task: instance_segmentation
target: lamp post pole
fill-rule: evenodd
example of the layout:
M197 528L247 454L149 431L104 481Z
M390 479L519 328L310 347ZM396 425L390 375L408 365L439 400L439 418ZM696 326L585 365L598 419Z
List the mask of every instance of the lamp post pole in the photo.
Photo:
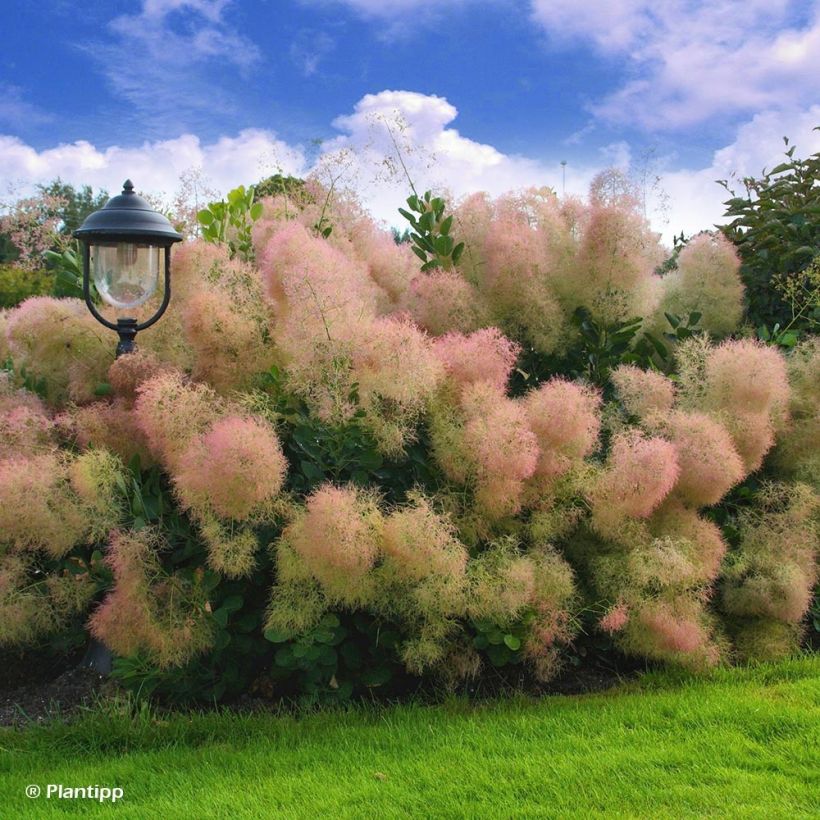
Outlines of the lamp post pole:
M121 194L111 198L104 207L90 214L73 235L83 243L83 293L87 307L97 321L118 334L117 357L131 353L136 349L135 338L138 332L147 329L161 318L168 306L171 294L171 245L183 239L165 216L153 210L145 200L134 192L134 184L126 179ZM102 643L92 638L81 664L104 676L111 672L113 660L112 652ZM147 320L140 322L131 312L150 300L158 290L160 279L164 282L163 297L159 306ZM109 320L99 311L96 296L117 311L128 311L127 315L117 316L116 321ZM95 291L92 295L92 279Z

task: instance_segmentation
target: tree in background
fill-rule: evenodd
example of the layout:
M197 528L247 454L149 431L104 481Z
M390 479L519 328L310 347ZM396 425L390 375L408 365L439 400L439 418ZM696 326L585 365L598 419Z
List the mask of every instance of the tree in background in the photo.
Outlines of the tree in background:
M749 320L757 327L763 339L788 333L784 341L794 343L800 333L817 332L820 321L820 287L812 262L820 253L820 152L803 159L794 157L795 145L785 152L786 160L769 171L764 170L760 178L747 177L742 180L746 196L739 196L725 179L719 182L733 195L726 203L726 215L732 220L720 230L737 248L742 261L741 274L747 292Z

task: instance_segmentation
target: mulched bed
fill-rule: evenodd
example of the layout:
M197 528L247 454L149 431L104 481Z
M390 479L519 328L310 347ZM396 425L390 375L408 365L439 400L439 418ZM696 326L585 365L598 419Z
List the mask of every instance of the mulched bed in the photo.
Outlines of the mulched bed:
M107 680L91 669L76 666L63 672L53 680L26 685L12 690L0 692L0 726L22 726L34 723L43 723L55 718L64 718L69 717L83 707L90 705L106 687Z

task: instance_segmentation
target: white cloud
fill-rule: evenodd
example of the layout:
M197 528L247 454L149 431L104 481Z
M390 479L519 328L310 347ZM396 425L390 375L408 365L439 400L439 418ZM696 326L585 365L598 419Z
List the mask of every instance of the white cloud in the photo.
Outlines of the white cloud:
M24 99L22 89L16 85L0 82L0 123L15 126L24 121L30 125L40 125L52 121L54 117L40 108Z
M710 166L699 169L665 170L662 183L671 200L671 210L668 230L673 234L682 231L689 234L723 221L724 202L730 195L715 182L720 179L736 180L735 190L743 193L742 178L748 176L759 177L764 167L770 169L785 159L783 155L786 148L782 137L787 136L796 148L797 156L806 156L820 151L820 132L812 130L820 121L820 104L804 110L787 112L769 111L758 114L739 128L734 141L714 152Z
M236 137L223 137L214 143L203 144L197 136L187 134L175 139L145 143L134 147L113 146L102 150L85 141L59 145L39 152L13 136L0 136L0 186L4 189L11 187L21 195L30 193L36 184L48 182L59 176L65 181L77 185L86 184L117 193L126 177L131 178L140 191L158 194L173 194L181 173L192 168L201 167L212 186L223 193L240 184L249 184L274 171L297 175L305 173L304 156L299 148L290 146L276 138L272 132L255 129L241 131Z
M208 118L214 110L229 111L236 109L235 99L223 88L220 75L229 70L245 72L262 58L260 52L253 42L239 33L226 21L224 12L232 0L143 0L139 13L118 15L108 23L108 39L82 46L97 62L115 94L129 102L140 119L142 133L179 131L196 124L197 117Z
M748 116L765 109L781 107L786 110L811 105L820 95L820 2L816 0L692 0L613 0L579 5L575 0L531 0L532 16L555 41L586 41L603 54L618 56L627 61L629 78L620 88L592 107L595 114L606 121L640 125L648 129L671 129L689 127L716 117Z
M409 185L402 169L388 129L392 131L407 169L417 189L421 191L427 188L446 189L455 197L480 189L496 194L515 188L533 185L557 185L560 181L560 166L551 168L534 159L502 153L493 146L470 139L451 126L457 115L457 109L444 98L415 92L386 90L376 94L368 94L357 103L352 114L337 117L333 124L343 134L324 145L326 153L348 152L355 157L350 176L353 183L378 217L393 222L397 220L396 209L409 193Z
M412 92L389 90L364 96L349 114L338 117L333 124L341 134L323 145L320 156L310 164L300 146L288 145L269 131L250 129L208 144L191 135L129 147L113 146L103 150L83 141L38 151L12 136L0 136L0 190L13 183L26 183L17 191L21 194L58 176L77 185L86 184L116 192L125 178L130 176L140 190L155 193L173 194L179 174L193 167L201 167L212 186L223 193L239 184L249 184L275 171L300 176L310 173L343 175L340 184L354 188L374 216L396 226L401 220L396 211L409 192L385 123L390 124L410 174L420 192L428 187L458 197L481 189L493 195L520 188L547 185L560 192L563 184L560 162L503 153L491 145L469 139L452 126L458 110L445 98ZM714 180L756 174L780 161L785 148L782 137L788 134L801 157L820 150L820 132L811 130L820 119L820 105L787 113L775 110L759 114L739 128L733 141L715 152L708 167L676 169L671 158L658 158L662 188L670 195L668 223L650 196L648 217L669 242L675 232L695 233L721 220L726 194ZM594 174L609 165L640 171L641 159L635 160L630 144L615 141L583 164L570 163L566 169L566 194L584 195Z
M313 5L334 3L347 6L355 12L365 17L372 18L393 18L405 15L411 12L416 13L428 11L434 7L439 13L450 7L462 5L467 2L473 2L477 0L440 0L435 4L430 3L429 0L302 0Z

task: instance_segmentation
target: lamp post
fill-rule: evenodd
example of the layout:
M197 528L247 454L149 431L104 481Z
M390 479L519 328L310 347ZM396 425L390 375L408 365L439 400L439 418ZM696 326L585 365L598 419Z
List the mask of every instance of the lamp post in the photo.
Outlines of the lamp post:
M126 180L121 194L111 198L103 208L90 214L72 235L83 242L83 293L90 312L100 323L119 334L116 356L135 351L135 335L154 324L164 313L170 300L170 246L182 239L165 216L151 209L148 203L134 192L131 180ZM161 276L164 281L163 300L157 311L148 319L140 323L134 318L118 318L115 324L99 313L91 296L90 282L92 278L101 299L116 309L129 310L146 303L157 290Z

